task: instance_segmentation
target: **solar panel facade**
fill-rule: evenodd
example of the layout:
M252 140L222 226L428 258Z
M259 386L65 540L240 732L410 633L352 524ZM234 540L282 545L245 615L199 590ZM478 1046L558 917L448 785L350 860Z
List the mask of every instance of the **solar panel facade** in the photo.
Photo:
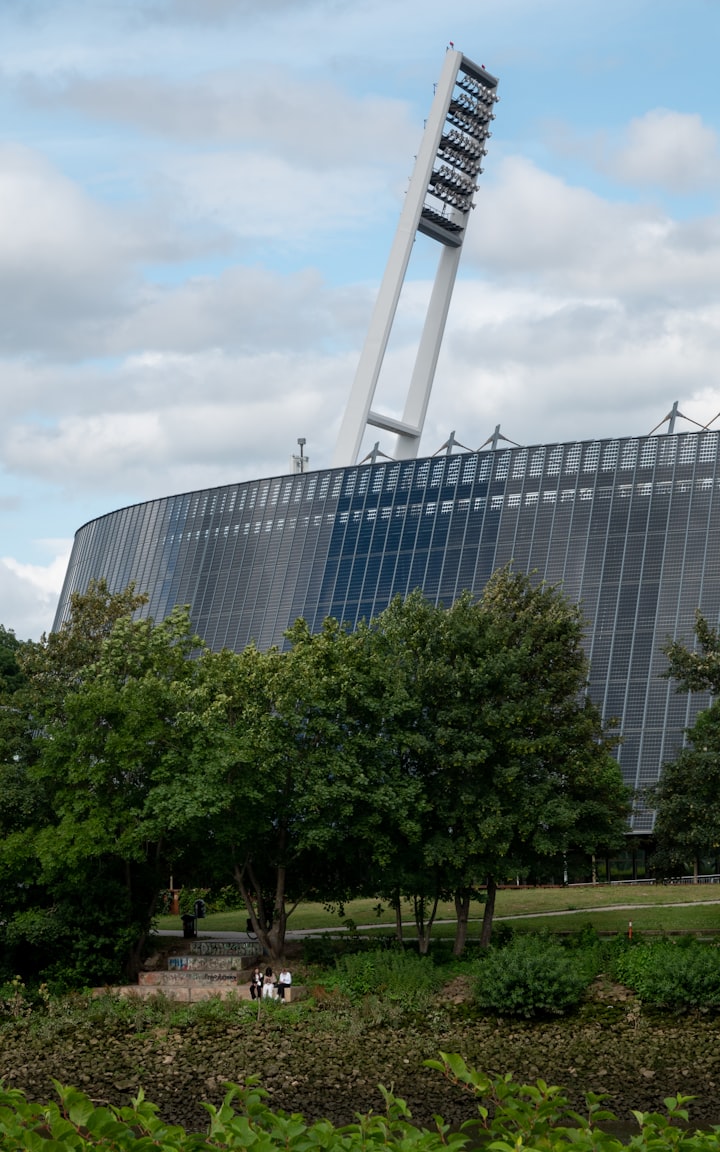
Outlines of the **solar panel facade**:
M591 694L606 719L617 717L623 741L617 754L626 782L639 789L656 781L663 761L673 756L705 697L678 695L663 675L666 665L662 650L669 637L690 640L697 607L715 624L720 618L720 487L717 432L692 433L567 443L369 464L282 476L171 496L121 509L87 523L77 533L55 623L57 629L67 614L70 593L85 590L90 579L104 577L114 592L132 581L150 596L146 612L160 620L177 604L190 604L195 628L213 649L282 645L284 630L300 615L317 631L328 614L353 625L380 612L392 598L420 587L432 602L449 604L466 588L478 593L494 570L508 563L562 587L568 597L581 604L586 620ZM652 814L639 806L631 830L640 833L651 831Z

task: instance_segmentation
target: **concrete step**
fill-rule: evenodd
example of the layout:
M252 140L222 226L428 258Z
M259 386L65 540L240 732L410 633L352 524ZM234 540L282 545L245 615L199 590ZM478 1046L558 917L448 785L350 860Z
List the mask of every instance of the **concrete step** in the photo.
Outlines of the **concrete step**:
M177 1002L200 1002L216 997L220 999L234 999L240 1001L251 1001L249 986L228 983L220 984L189 982L164 985L144 984L99 988L94 990L94 995L99 996L110 993L123 998L134 997L138 999L147 999L154 996L162 995L165 999ZM286 1002L292 1002L303 998L306 994L306 989L301 986L293 986L290 990Z
M95 995L112 994L124 998L148 999L155 996L162 996L166 999L176 1002L201 1002L215 997L222 999L250 1000L249 990L231 983L219 984L205 984L194 982L192 983L161 985L142 984L113 987L93 990Z
M250 971L259 961L261 951L255 941L196 940L182 941L168 953L159 953L149 962L147 970L140 972L137 985L110 989L116 995L143 998L159 995L174 1001L191 1002L217 997L224 999L250 1000ZM293 986L287 991L286 1002L299 999L306 993L304 988ZM167 964L167 968L160 968L159 964Z
M237 983L237 975L235 971L209 971L200 969L192 970L140 972L138 977L139 985L168 986L172 985L205 984L232 984L234 987Z

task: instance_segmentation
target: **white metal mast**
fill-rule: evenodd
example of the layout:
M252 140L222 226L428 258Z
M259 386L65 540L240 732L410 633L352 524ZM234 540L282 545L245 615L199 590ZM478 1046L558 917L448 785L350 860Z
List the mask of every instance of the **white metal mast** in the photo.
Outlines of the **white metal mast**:
M333 467L355 464L367 424L398 434L394 457L408 459L417 455L469 214L475 194L496 99L497 79L455 50L448 50L412 175L338 437ZM443 245L401 420L381 415L371 407L417 231Z

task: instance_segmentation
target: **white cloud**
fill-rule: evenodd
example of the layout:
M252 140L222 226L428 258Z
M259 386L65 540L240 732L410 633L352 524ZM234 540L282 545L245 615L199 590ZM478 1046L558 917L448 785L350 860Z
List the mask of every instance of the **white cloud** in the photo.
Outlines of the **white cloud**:
M478 199L477 218L470 221L466 246L468 259L504 281L541 284L556 291L652 300L660 296L667 299L702 300L715 295L720 254L720 215L680 222L651 204L632 204L610 201L584 187L573 186L522 157L512 156L500 161L494 181L484 187Z
M51 422L18 421L2 433L0 444L7 469L38 478L75 496L87 491L132 492L138 500L198 486L203 487L285 470L298 435L308 437L317 464L329 457L354 366L354 357L286 356L276 353L236 358L212 351L205 355L180 357L154 354L136 358L125 367L125 408L108 409L107 398L99 393L95 413L69 415Z
M454 426L461 440L476 448L508 413L516 423L513 438L524 442L615 433L621 411L631 426L649 431L673 401L708 389L720 349L720 302L715 281L720 235L716 219L681 224L652 207L611 203L583 188L573 187L522 158L511 157L500 164L497 181L489 187L480 218L471 222L468 254L492 273L492 279L473 279L471 259L455 290L423 447L433 452ZM115 326L111 342L122 361L86 372L51 399L52 375L37 376L25 365L29 394L53 416L39 423L19 410L0 436L6 467L78 494L88 487L138 498L283 471L298 435L307 435L315 467L328 461L365 332L373 289L330 288L314 270L282 276L263 269L236 266L216 276L195 277L177 286L146 288ZM374 406L399 415L429 288L426 281L409 282Z
M29 252L42 272L53 272L65 264L68 273L88 275L100 270L107 260L109 253L118 249L123 242L116 223L74 183L62 175L43 157L27 148L13 144L0 145L0 259L4 268L16 269L27 261Z
M176 286L148 286L136 298L134 310L119 321L109 339L109 350L118 355L132 354L138 349L172 351L180 371L179 387L185 376L183 354L223 347L226 351L252 353L266 348L283 353L292 350L302 353L329 343L336 347L360 346L369 313L367 294L355 288L331 288L314 269L283 276L260 267L252 268L236 265L214 276L193 277ZM203 386L213 388L213 375L206 378Z
M74 70L45 79L26 75L18 88L24 100L39 108L71 109L100 122L127 125L170 141L201 142L204 148L239 146L267 155L279 152L287 162L317 169L346 166L394 164L404 153L409 159L417 143L418 125L412 122L408 101L377 96L355 97L331 80L315 81L265 62L247 65L242 72L210 72L194 78L177 79L145 74L131 74L88 76Z
M568 285L568 278L598 278L611 269L616 256L620 228L625 239L634 233L639 238L664 225L662 218L648 209L611 203L586 188L573 186L522 156L509 156L496 165L494 180L482 186L477 203L477 218L470 219L466 247L470 258L505 278L518 277L527 281L535 277Z
M217 152L175 157L165 162L164 173L173 199L182 206L183 214L212 219L239 237L261 244L265 240L281 241L286 250L307 246L310 235L316 243L319 235L368 225L374 216L390 212L394 206L383 176L372 170L346 168L328 171L292 166L283 158L254 153Z
M719 189L720 185L720 151L717 131L703 123L702 117L696 113L683 113L663 108L652 110L630 122L622 144L608 159L607 168L616 178L641 187L661 187L677 194Z
M720 346L720 302L709 303L704 309L688 309L668 299L634 301L632 297L559 294L463 281L458 284L438 371L438 380L429 411L425 445L438 447L451 428L463 429L463 443L478 448L499 421L510 438L522 443L616 435L621 427L626 432L648 432L659 423L675 399L680 399L682 411L704 423L718 412L720 389L713 389ZM693 407L693 397L706 397Z
M0 596L6 616L2 623L13 630L19 639L39 639L43 632L49 632L52 626L58 599L66 572L72 542L68 540L45 540L36 542L36 546L50 554L51 558L46 565L25 563L8 556L0 557Z
M51 349L58 351L76 350L82 338L85 347L92 346L98 331L121 306L132 244L120 218L101 208L72 181L60 174L49 162L30 150L12 144L0 146L0 292L3 298L3 313L0 328L0 346L11 352L30 350L35 354Z

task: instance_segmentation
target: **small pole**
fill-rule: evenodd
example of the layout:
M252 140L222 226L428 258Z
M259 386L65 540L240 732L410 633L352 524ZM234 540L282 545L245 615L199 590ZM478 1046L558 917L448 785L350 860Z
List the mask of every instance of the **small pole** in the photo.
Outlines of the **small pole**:
M632 921L628 921L628 939L632 941L633 933L633 926Z

